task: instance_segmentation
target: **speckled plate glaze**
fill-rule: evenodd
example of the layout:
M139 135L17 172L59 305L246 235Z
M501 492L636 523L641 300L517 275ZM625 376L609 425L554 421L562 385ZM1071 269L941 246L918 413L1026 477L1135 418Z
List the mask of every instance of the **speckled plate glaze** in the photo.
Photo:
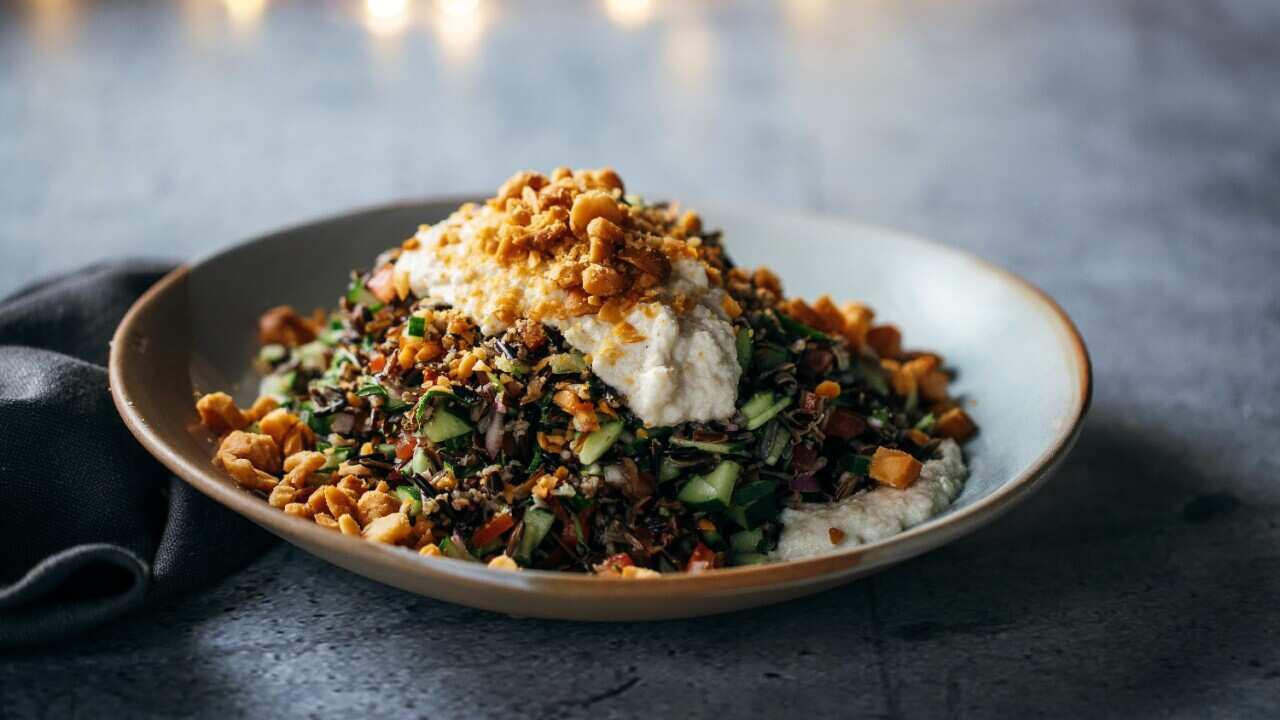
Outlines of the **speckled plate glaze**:
M742 266L766 264L778 271L790 293L811 298L823 292L872 304L881 320L899 325L907 344L939 351L960 373L954 389L971 400L968 407L982 433L965 447L972 474L959 500L943 515L887 540L812 559L640 581L624 581L545 571L508 572L365 542L286 515L241 490L211 464L212 441L198 426L193 407L195 395L223 388L247 406L258 384L252 370L257 318L264 309L285 302L302 309L331 306L346 285L349 268L367 265L375 254L409 236L419 223L441 220L459 201L449 199L387 206L348 214L260 237L175 270L141 297L116 330L110 356L110 382L118 411L139 441L165 465L205 494L288 541L347 570L432 598L523 616L600 621L648 620L712 614L784 601L854 580L947 543L988 523L1026 497L1048 477L1073 445L1091 397L1090 362L1083 342L1067 315L1046 295L1020 278L965 253L897 232L823 218L732 207L698 206L707 224L724 228L731 256Z

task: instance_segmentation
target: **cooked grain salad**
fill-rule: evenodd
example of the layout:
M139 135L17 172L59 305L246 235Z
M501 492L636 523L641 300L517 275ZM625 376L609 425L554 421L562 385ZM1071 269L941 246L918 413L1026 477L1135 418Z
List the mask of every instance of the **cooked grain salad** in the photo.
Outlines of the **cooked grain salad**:
M302 316L287 306L269 309L259 321L261 390L251 408L241 410L225 392L206 394L195 403L202 423L219 439L214 461L242 487L283 512L354 537L503 569L538 568L637 577L804 557L878 539L935 515L955 500L965 470L955 443L973 435L976 427L947 390L951 377L938 354L904 350L900 333L861 304L787 298L775 273L733 266L716 231L706 230L696 214L629 194L613 170L573 171L563 168L546 175L519 172L484 204L469 204L353 273L335 312Z

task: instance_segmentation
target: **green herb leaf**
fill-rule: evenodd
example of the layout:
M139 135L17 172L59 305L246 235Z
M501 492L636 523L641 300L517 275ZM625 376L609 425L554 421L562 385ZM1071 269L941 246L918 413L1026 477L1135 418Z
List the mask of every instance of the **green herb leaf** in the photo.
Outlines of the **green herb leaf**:
M834 338L827 334L809 326L803 324L791 318L784 313L778 312L777 315L779 323L787 333L794 335L831 342L835 342Z
M745 371L750 369L752 363L753 353L752 329L748 327L741 327L736 331L735 340L737 358L741 368Z

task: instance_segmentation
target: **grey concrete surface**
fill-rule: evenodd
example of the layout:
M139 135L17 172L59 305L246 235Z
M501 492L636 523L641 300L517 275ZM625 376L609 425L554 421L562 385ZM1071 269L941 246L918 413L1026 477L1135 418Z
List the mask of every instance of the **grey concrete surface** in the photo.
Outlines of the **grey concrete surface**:
M872 579L791 604L715 618L658 624L596 625L518 620L428 601L367 582L284 546L211 589L65 645L0 657L0 715L7 717L313 716L798 717L1276 717L1280 703L1280 465L1276 449L1280 392L1280 5L1270 0L1189 0L654 2L648 20L630 26L611 18L605 3L481 2L482 21L445 17L436 3L414 0L406 27L367 23L357 2L269 2L258 20L231 21L248 2L98 3L67 1L0 5L0 290L98 258L131 255L186 257L278 225L390 198L493 187L515 167L614 164L640 192L765 203L869 220L940 238L1012 268L1049 290L1077 320L1096 361L1096 402L1077 450L1042 493L986 530Z

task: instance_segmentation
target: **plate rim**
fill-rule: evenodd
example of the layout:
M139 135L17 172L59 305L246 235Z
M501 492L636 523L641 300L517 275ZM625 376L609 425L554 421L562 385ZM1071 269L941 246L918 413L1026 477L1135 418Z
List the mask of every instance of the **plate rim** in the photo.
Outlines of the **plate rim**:
M133 398L141 389L130 386L124 371L131 355L129 339L152 306L201 265L278 236L297 233L356 216L424 206L456 204L476 196L441 195L369 205L261 233L180 264L145 291L131 306L112 335L107 373L113 402L126 426L147 452L198 491L287 541L315 554L312 545L346 556L461 585L478 591L500 589L564 595L578 600L664 597L673 594L712 595L778 591L793 586L841 579L909 559L942 546L997 519L1042 486L1075 444L1093 398L1093 368L1087 346L1073 320L1049 294L1019 275L974 254L922 236L838 216L758 207L753 211L813 219L902 239L954 255L1000 278L1045 309L1064 330L1065 346L1078 374L1071 418L1027 469L1003 483L990 494L941 518L936 518L882 540L815 557L693 574L668 574L641 582L614 581L584 574L542 570L503 571L472 563L447 562L421 557L411 551L358 540L283 513L236 487L207 460L199 466L162 439L136 408ZM572 612L546 616L574 617Z

